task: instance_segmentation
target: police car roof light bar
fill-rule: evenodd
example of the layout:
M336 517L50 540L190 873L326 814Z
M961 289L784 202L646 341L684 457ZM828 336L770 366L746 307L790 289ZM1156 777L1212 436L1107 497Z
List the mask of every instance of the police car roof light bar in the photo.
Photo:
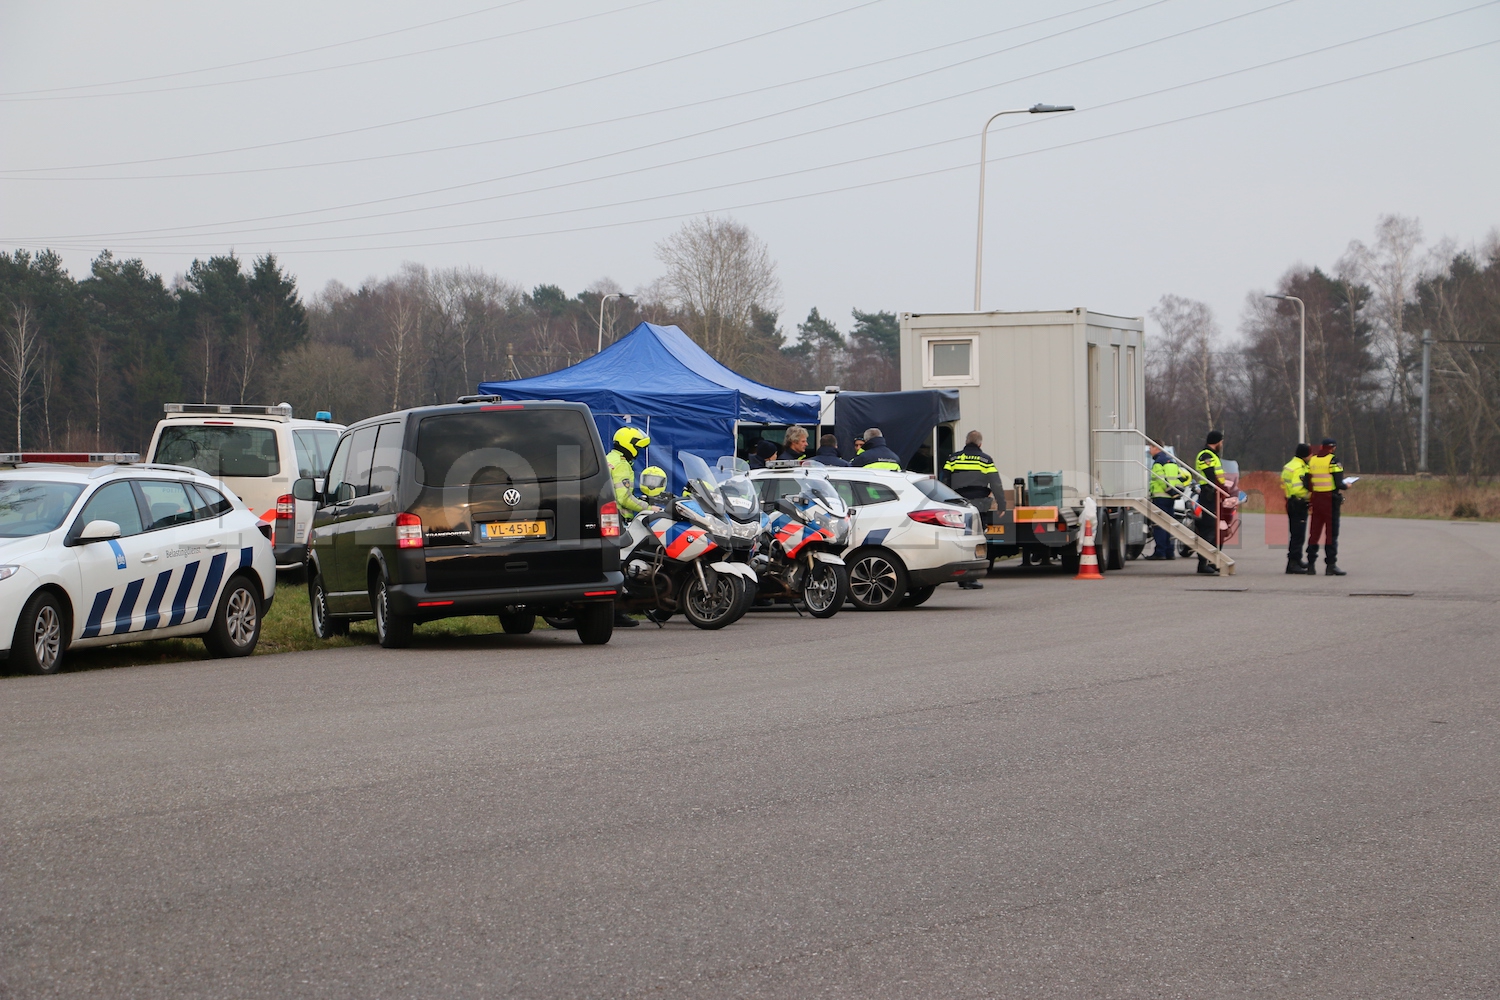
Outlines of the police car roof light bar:
M140 453L75 453L53 452L23 452L21 453L0 453L0 464L15 465L34 463L59 464L133 464L140 463Z
M163 411L168 414L207 414L237 416L264 416L286 418L290 418L294 415L291 405L286 403L270 405L221 404L163 403Z

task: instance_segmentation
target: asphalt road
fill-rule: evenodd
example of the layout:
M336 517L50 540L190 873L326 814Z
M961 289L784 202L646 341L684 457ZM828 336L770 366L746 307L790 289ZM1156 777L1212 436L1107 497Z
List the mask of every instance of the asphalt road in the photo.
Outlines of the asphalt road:
M0 996L9 998L762 997L1500 997L1500 525L1346 519L1344 579L1283 576L1281 554L1247 547L1235 578L1197 578L1188 563L1139 563L1099 584L1006 569L975 594L944 588L922 609L818 621L765 611L717 634L680 624L622 632L602 651L558 632L446 642L399 653L367 648L0 679Z

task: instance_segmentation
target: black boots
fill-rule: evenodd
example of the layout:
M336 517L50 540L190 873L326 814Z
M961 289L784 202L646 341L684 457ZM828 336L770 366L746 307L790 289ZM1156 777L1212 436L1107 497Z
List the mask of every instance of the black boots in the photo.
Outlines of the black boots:
M1295 560L1289 559L1285 571L1289 575L1304 575L1308 573L1309 567L1307 563L1299 559Z
M1325 575L1330 576L1346 576L1346 572L1339 568L1335 563L1330 562L1325 565Z

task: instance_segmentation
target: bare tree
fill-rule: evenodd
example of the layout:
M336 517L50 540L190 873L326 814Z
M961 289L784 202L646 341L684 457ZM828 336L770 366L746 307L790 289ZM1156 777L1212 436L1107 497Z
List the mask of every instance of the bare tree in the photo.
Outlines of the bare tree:
M1424 240L1419 219L1390 214L1378 218L1373 247L1353 239L1339 262L1337 271L1346 284L1365 284L1372 292L1361 317L1372 324L1377 355L1381 360L1387 392L1387 407L1405 416L1400 450L1404 468L1407 456L1415 451L1413 444L1417 361L1419 354L1418 336L1408 330L1404 319L1418 281L1423 277L1419 248Z
M96 333L87 343L84 358L85 374L91 391L93 406L95 410L94 433L94 451L99 452L101 448L103 405L105 401L106 373L110 371L110 354L104 335Z
M404 395L411 393L411 370L417 366L417 355L420 348L421 318L427 290L428 276L426 270L417 265L406 264L399 275L384 284L380 312L385 326L384 339L376 353L385 361L391 388L390 409L400 409Z
M5 329L3 345L0 345L0 375L4 376L7 387L13 393L15 405L16 450L22 450L22 428L27 394L37 376L37 365L42 348L41 331L35 320L29 303L12 301L10 305L10 322Z
M656 256L668 268L659 289L686 315L700 343L723 364L734 366L746 352L753 308L774 311L781 292L776 267L765 244L743 225L731 219L707 216L688 222L656 246Z
M238 401L242 404L246 403L250 388L253 380L258 353L258 333L254 320L247 315L242 320L241 342L238 352Z
M1227 403L1224 373L1216 358L1220 332L1209 306L1202 302L1170 294L1163 296L1149 314L1161 331L1147 342L1146 371L1153 393L1147 412L1154 406L1165 407L1163 423L1170 429L1167 433L1193 436L1191 410L1201 414L1206 428L1218 426Z

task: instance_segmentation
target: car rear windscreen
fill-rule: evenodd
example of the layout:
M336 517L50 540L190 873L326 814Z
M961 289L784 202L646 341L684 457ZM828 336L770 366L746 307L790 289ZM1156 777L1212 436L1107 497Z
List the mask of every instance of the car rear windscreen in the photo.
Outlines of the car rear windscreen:
M593 426L583 412L561 409L521 409L517 410L479 410L429 416L420 421L416 446L419 480L426 486L461 486L582 479L599 473Z
M182 424L168 425L162 428L152 461L199 469L215 477L263 478L280 474L280 462L275 429L261 427Z

